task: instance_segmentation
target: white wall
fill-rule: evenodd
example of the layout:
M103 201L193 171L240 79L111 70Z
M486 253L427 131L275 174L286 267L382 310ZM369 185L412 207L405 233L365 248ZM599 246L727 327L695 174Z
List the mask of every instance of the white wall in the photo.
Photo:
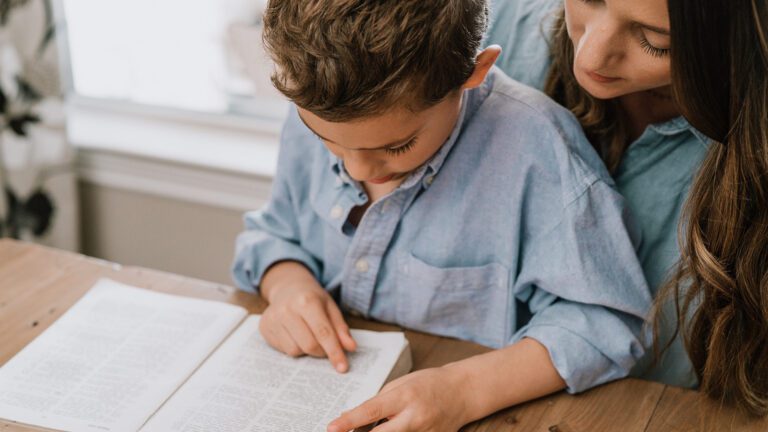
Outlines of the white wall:
M82 236L83 253L126 265L137 265L231 285L229 267L233 254L235 236L242 230L242 212L96 185L82 180L79 185L81 206Z
M67 109L68 137L77 150L77 169L79 180L82 253L126 265L137 265L231 285L229 273L236 235L242 231L242 217L245 211L260 208L268 200L277 160L279 124L260 125L255 119L224 119L218 122L180 114L176 119L142 110L136 112L122 111L96 105L91 106L73 99Z

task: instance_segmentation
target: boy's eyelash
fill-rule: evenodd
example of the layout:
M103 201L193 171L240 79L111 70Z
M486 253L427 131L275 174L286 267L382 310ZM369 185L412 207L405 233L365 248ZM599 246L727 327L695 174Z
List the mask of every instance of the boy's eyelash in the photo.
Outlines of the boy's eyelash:
M416 142L416 138L414 138L407 143L402 145L395 148L389 148L385 149L385 153L392 155L400 155L412 149Z
M655 47L651 44L645 36L641 36L640 43L641 46L645 52L655 57L660 58L665 56L669 54L670 50L668 49L663 49Z

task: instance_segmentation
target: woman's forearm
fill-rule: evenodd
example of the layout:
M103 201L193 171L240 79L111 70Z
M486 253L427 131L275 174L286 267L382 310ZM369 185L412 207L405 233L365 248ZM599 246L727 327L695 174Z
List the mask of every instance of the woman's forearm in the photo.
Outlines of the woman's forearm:
M510 346L447 365L444 367L460 375L467 387L466 396L466 407L467 423L487 416L504 408L541 397L565 388L566 384L553 365L547 349L534 339L526 338Z

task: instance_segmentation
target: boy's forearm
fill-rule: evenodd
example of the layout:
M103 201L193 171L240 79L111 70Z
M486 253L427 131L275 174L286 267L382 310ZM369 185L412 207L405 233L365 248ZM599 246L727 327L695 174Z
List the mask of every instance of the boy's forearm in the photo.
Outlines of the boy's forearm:
M303 284L307 286L311 286L317 283L311 271L304 265L295 261L282 261L273 265L265 272L260 285L260 290L262 297L271 304L274 293L280 291L280 288L289 285Z
M504 408L541 397L565 389L566 383L560 376L552 363L547 349L534 339L525 338L511 346L444 366L463 377L469 391L464 392L466 399L467 423L487 416Z

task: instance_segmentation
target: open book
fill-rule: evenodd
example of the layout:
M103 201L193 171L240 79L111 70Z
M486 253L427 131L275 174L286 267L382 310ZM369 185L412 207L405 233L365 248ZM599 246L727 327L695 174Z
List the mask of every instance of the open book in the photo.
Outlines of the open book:
M30 425L62 431L163 432L247 431L314 432L325 431L327 423L343 411L375 395L386 381L408 372L411 366L410 350L403 334L362 331L351 331L360 348L349 355L350 372L338 374L327 360L307 357L291 358L271 349L258 332L259 315L248 315L244 308L220 302L168 295L101 280L76 304L49 328L0 369L0 418Z

